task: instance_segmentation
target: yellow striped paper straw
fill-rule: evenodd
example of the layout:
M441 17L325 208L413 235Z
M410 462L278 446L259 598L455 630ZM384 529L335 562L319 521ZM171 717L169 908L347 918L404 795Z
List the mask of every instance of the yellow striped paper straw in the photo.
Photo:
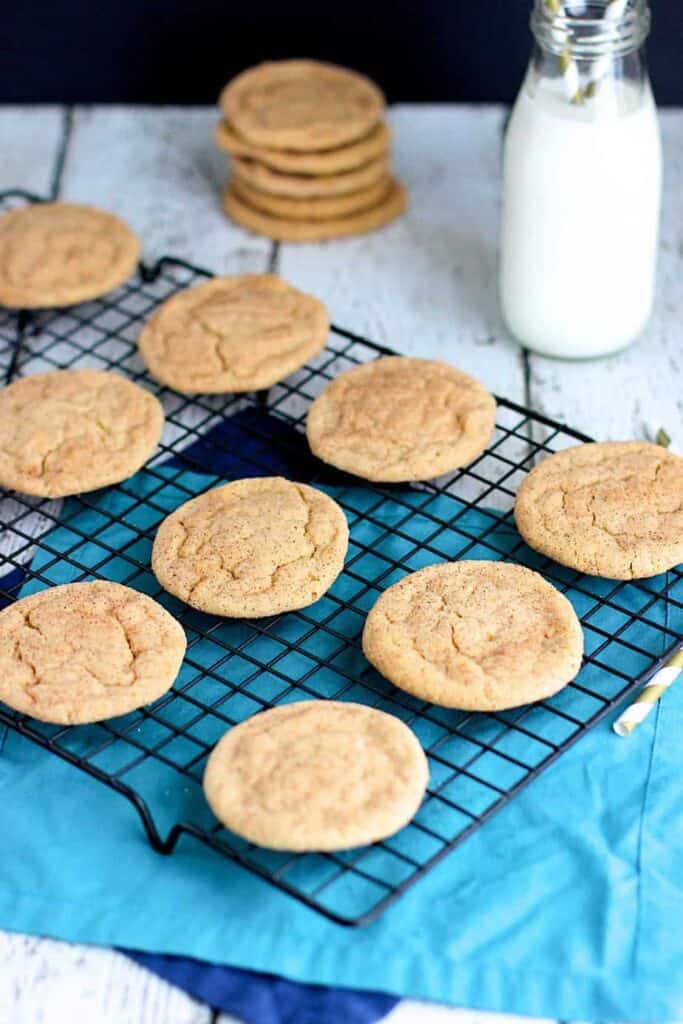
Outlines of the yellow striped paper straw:
M559 57L559 65L567 98L572 103L580 103L584 100L580 86L578 66L571 58L568 43L567 33L558 21L558 26L554 31L555 36L565 48ZM554 18L565 14L564 0L544 0L545 7Z
M583 93L587 96L593 96L602 82L608 74L613 58L607 55L597 59L592 66L588 83ZM606 27L614 25L622 19L628 6L629 0L608 0L603 20Z
M570 54L568 33L560 23L559 18L566 13L565 0L544 0L544 5L551 15L558 19L558 26L554 33L556 37L565 47L559 57L559 65L567 98L572 104L583 104L587 98L592 97L607 74L611 65L612 57L605 55L594 62L586 87L581 87L579 67ZM608 0L603 19L606 28L616 24L624 16L630 0Z
M614 732L621 737L629 735L649 714L662 695L673 683L683 671L683 645L681 645L666 661L648 682L636 698L615 721L612 727Z

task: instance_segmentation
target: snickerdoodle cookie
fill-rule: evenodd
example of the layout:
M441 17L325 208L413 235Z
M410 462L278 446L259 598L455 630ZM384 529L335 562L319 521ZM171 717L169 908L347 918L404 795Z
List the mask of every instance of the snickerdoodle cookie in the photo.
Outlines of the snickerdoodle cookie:
M305 151L297 151L281 149L268 149L253 145L238 135L227 121L221 120L215 128L215 141L220 148L234 156L250 158L277 170L294 174L331 175L359 167L387 153L390 145L390 135L388 127L383 123L378 124L365 136L357 141L332 149Z
M235 157L232 161L233 176L235 180L243 181L246 185L265 193L298 199L324 198L345 195L370 187L381 181L386 182L390 174L389 156L384 155L362 166L338 174L321 176L294 174L290 174L274 170L267 166L256 161Z
M322 491L278 477L243 479L218 487L184 504L163 521L156 536L152 556L152 569L163 588L197 609L219 615L239 618L264 616L309 606L325 593L342 570L348 543L348 528L342 508Z
M401 357L386 357L348 370L331 382L311 405L307 420L307 435L312 451L325 462L371 481L398 482L432 478L454 470L472 461L484 450L493 433L496 407L494 398L473 378L445 363L424 359Z
M391 180L384 196L372 206L341 216L315 220L305 220L276 216L258 209L244 201L235 185L238 184L235 179L223 194L223 208L236 223L259 235L280 241L295 242L320 241L363 234L377 229L391 222L404 212L406 204L405 190L398 182Z
M253 145L271 148L305 151L329 149L347 144L363 137L383 118L384 97L376 85L364 76L348 69L312 60L283 60L264 63L246 70L230 81L222 91L219 102L224 115L238 134Z
M659 574L683 562L683 459L658 445L642 442L610 442L583 444L550 456L532 470L519 488L515 506L517 528L531 547L565 565L592 575L617 579L645 578Z
M163 303L143 328L138 342L141 355L151 374L164 384L182 393L243 392L267 388L297 369L324 347L329 329L328 311L319 300L292 287L273 274L247 274L216 278L178 293Z
M345 217L376 206L386 199L394 187L394 183L390 178L382 179L375 184L356 192L344 195L301 199L288 196L279 196L255 189L242 180L235 177L230 183L230 191L245 204L256 210L277 218L309 222L328 221L337 218Z
M313 701L290 704L260 713L231 729L219 742L209 758L204 778L205 797L218 819L229 829L253 842L269 848L294 851L333 851L368 844L392 835L407 823L419 808L429 777L427 758L412 731L396 717L363 705L331 701Z
M139 257L139 243L132 231L117 216L89 206L71 203L55 202L51 203L37 203L0 215L0 304L14 308L39 308L67 306L98 297L117 287L130 277L134 271Z
M466 561L435 565L410 574L384 592L368 614L363 634L363 651L370 662L392 683L417 697L439 705L467 710L494 711L518 706L550 697L571 681L580 668L583 645L581 625L569 601L538 574L522 566L498 562Z
M163 607L146 595L114 582L94 582L59 585L21 599L0 611L0 699L14 709L43 721L61 724L87 723L125 714L162 696L170 688L180 668L186 645L184 630Z
M138 470L153 452L160 439L164 422L163 410L157 399L144 389L115 373L86 369L75 369L36 374L19 380L0 390L0 485L33 495L52 498L67 496L120 482Z

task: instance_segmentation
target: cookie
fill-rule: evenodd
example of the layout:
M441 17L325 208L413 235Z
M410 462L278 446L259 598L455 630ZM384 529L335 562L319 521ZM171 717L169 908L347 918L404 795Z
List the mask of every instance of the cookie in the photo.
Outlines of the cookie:
M217 744L208 760L204 778L204 793L214 814L228 829L252 842L273 849L304 852L341 850L372 843L394 834L414 817L424 795L429 777L427 759L416 737L399 718L363 705L333 701L298 702L259 713L231 729Z
M154 451L160 439L164 423L163 409L157 399L144 389L115 373L86 369L75 369L36 374L19 380L0 390L0 486L36 496L55 498L89 491L127 479L141 467Z
M239 618L260 617L305 607L322 597L342 570L348 543L348 529L342 508L322 491L278 477L242 479L213 489L185 503L163 521L155 538L152 555L152 569L162 587L195 608L218 615Z
M225 86L219 98L219 104L225 117L240 136L255 146L309 152L342 146L363 137L382 119L385 102L381 91L365 76L338 66L311 60L283 60L263 63L241 73Z
M445 363L425 359L402 357L385 357L344 372L326 387L309 408L306 430L311 450L323 461L368 480L379 482L405 482L436 477L470 463L486 448L494 430L496 405L493 397L474 379Z
M241 179L234 179L230 186L233 193L239 200L257 210L276 217L308 222L318 222L346 216L379 204L385 200L393 187L393 182L388 177L360 191L344 195L303 199L270 194L254 189Z
M548 457L530 472L518 490L515 506L515 518L520 533L532 548L562 564L589 574L612 579L636 579L654 576L683 562L683 459L658 445L641 442L609 442L579 445Z
M241 138L227 121L221 120L216 126L214 138L218 147L234 156L252 159L277 171L313 175L331 175L354 169L370 162L388 153L390 142L389 129L384 122L379 123L365 136L357 141L333 149L304 152L276 149L267 149L253 145Z
M95 722L130 712L162 696L173 684L182 662L186 645L184 630L162 606L146 595L116 583L102 581L56 586L16 601L0 612L0 700L15 710L42 721L68 725Z
M234 178L252 188L268 194L306 199L346 195L368 188L381 181L386 181L390 171L389 159L386 155L377 158L359 167L333 175L317 175L289 174L274 170L256 161L238 157L233 157L231 162Z
M352 214L319 221L305 221L276 217L258 210L246 203L229 187L223 194L223 205L226 212L236 223L259 235L285 242L319 241L364 234L382 227L398 217L405 211L406 202L404 188L394 180L385 198L375 205Z
M277 276L269 274L246 274L214 279L176 294L163 303L143 328L138 342L141 355L151 374L165 385L183 393L244 392L268 388L297 369L324 347L329 329L327 310L320 301L288 285Z
M499 562L465 561L434 565L408 575L385 591L370 611L364 627L362 642L366 658L394 685L419 698L438 705L472 711L497 711L541 700L559 691L574 678L581 665L583 642L581 626L569 601L538 574L525 567Z
M135 271L139 257L139 242L132 232L117 216L89 206L70 203L55 202L51 203L37 203L0 215L0 304L13 308L38 308L67 306L99 297L124 283Z

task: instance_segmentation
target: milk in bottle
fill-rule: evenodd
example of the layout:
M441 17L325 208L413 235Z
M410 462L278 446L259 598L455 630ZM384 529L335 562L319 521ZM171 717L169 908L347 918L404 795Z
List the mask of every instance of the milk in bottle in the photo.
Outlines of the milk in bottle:
M661 150L656 110L641 50L649 25L648 5L642 0L565 4L551 0L538 0L531 19L536 41L535 53L511 115L505 143L501 252L501 299L504 318L512 334L524 345L546 355L579 358L616 352L637 338L648 320L653 300L661 185Z

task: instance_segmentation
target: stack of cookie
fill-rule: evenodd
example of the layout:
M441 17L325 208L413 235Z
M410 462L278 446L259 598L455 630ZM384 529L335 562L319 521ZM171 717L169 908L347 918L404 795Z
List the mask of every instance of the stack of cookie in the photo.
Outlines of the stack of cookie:
M219 101L223 116L215 132L216 143L232 157L232 176L223 194L223 207L233 220L256 233L281 241L313 241L365 233L391 221L405 210L405 190L390 174L390 137L384 118L384 97L372 81L359 74L333 65L307 60L290 60L261 64L240 74L224 88Z

